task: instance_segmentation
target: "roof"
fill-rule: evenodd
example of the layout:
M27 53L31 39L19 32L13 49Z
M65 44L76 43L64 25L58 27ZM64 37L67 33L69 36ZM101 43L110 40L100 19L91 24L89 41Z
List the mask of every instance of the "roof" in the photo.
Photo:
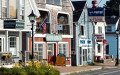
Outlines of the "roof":
M114 17L116 16L111 17L113 16L105 16L106 25L107 24L116 24L119 18L118 16Z
M86 3L86 1L73 1L72 3L75 9L73 12L73 21L76 22L78 21L80 17L84 7Z

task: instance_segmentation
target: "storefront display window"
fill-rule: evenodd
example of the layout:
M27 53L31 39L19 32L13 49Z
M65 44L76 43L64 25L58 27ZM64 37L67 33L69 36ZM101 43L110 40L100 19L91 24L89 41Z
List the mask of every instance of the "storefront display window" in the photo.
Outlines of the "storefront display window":
M58 46L59 52L60 53L61 53L65 55L67 57L69 57L68 44L66 43L67 44L61 43L60 42Z

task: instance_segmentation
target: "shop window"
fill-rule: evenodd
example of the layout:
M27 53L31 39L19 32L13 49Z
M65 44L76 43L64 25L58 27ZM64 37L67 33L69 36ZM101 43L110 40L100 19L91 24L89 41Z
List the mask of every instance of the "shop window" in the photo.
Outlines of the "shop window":
M98 27L98 33L102 33L102 27Z
M46 0L47 5L48 4L60 6L62 2L62 0Z
M57 19L57 25L59 25L63 28L59 29L57 29L59 34L69 34L70 27L69 29L70 26L68 22L68 15L59 13Z
M35 20L37 21L36 24L37 22L36 29L36 33L43 33L43 27L41 25L46 18L47 18L46 27L46 32L44 33L50 33L50 27L49 16L47 11L41 11L40 9L39 13L40 11L41 16Z
M106 45L106 54L109 54L109 45Z
M34 46L35 51L37 52L38 50L39 55L38 56L40 61L43 57L43 51L44 47L43 44L35 43Z
M61 53L65 55L66 57L70 57L69 56L68 44L66 43L67 44L59 43L58 45L59 53Z
M98 53L101 53L101 44L98 44Z

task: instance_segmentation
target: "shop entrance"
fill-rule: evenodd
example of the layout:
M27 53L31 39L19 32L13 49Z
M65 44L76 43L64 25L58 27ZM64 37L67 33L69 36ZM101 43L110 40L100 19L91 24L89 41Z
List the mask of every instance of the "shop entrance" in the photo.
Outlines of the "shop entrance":
M48 63L52 64L50 65L55 65L56 57L56 44L54 43L48 43L47 46L47 51L48 59Z

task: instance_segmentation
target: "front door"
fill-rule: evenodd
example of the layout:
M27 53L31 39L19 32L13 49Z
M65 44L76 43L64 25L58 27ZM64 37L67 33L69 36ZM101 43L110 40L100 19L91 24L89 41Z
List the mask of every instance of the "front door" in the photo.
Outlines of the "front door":
M51 63L49 64L54 65L56 60L56 44L50 43L51 44L47 44L47 49L48 59L48 63Z
M12 52L12 55L17 55L16 44L16 36L10 36L9 39L9 44L10 52Z

